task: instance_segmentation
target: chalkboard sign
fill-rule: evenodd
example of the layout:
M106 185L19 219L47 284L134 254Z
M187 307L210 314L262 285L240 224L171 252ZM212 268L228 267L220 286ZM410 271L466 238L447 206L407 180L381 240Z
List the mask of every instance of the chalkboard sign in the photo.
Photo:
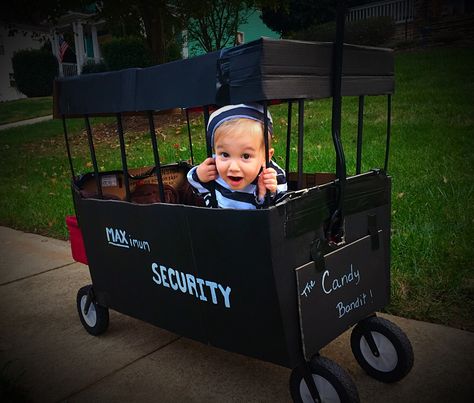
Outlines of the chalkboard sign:
M301 333L304 356L308 360L337 335L343 333L346 329L387 304L389 300L389 267L386 267L385 251L382 242L376 242L368 235L324 256L324 268L318 271L313 261L296 269ZM382 233L380 229L375 236L382 238Z

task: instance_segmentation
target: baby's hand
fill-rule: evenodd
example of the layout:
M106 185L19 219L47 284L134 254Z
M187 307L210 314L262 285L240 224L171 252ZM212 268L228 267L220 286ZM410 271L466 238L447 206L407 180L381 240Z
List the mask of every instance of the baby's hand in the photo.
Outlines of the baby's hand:
M276 171L272 168L265 168L259 176L258 183L258 190L259 194L258 195L259 199L264 199L267 189L272 194L276 193L277 189L277 176Z
M197 168L196 172L200 182L205 183L215 180L218 176L218 173L216 167L215 161L214 159L209 157L200 164Z

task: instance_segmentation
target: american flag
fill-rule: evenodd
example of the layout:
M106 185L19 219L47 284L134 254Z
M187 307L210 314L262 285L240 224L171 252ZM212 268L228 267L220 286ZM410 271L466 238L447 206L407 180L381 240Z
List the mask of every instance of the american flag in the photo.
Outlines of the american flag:
M67 50L69 47L68 43L65 41L63 35L59 35L58 41L59 47L59 59L61 63Z

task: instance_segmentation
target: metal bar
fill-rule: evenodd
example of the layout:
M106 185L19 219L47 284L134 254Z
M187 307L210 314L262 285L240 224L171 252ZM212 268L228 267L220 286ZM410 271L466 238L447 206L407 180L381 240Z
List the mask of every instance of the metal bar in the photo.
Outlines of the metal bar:
M265 161L265 167L268 168L270 167L269 152L268 125L268 120L267 116L268 110L268 106L267 101L263 101L263 106L264 124L263 137L264 135ZM269 204L270 200L270 191L267 189L265 196L265 206L266 208Z
M342 1L337 1L337 7L338 9L336 19L336 41L333 47L333 68L332 93L333 97L332 108L332 132L333 140L336 150L336 173L339 179L343 172L345 167L342 166L343 155L341 155L342 145L340 140L341 122L342 98L341 94L342 74L343 48L344 21L343 14L344 15Z
M189 112L187 108L186 111L186 117L188 133L189 144L191 160L191 165L194 165L193 146L192 143L191 131L189 117Z
M69 164L72 177L73 181L75 177L71 155L70 148L67 131L66 120L64 115L62 115L63 131L64 133L66 146Z
M131 200L130 194L129 177L127 163L124 137L122 121L122 117L120 113L117 113L116 118L117 116L117 126L119 138L121 154L122 165L123 171L123 177L126 193L126 200L129 201Z
M287 129L286 150L286 154L285 167L286 177L289 178L290 169L290 165L291 135L292 105L292 101L288 101L288 108Z
M263 105L264 123L264 129L263 133L264 137L265 159L265 164L266 168L269 168L270 164L269 157L269 151L268 130L268 121L267 117L268 109L267 101L263 101Z
M303 155L304 149L303 151L304 145L304 99L299 99L298 102L298 157L297 164L298 180L297 189L303 189Z
M156 133L153 116L152 110L147 112L149 122L150 134L151 139L155 164L155 172L157 179L160 196L160 200L165 203L165 196L161 168L158 145L156 137Z
M363 125L364 103L364 97L362 94L359 98L358 121L357 142L357 146L356 169L356 174L360 174L361 172L362 145L363 129Z
M89 118L86 114L85 119L86 129L87 133L90 152L94 170L94 174L98 193L100 198L103 198L103 195L101 183L99 176L98 166L94 147L92 135L92 132L90 124Z
M333 99L332 108L332 136L336 154L336 175L338 180L337 187L336 209L333 213L328 228L328 236L333 242L340 243L343 239L343 224L344 220L343 203L345 191L346 171L345 157L341 140L341 121L342 99L341 93L343 53L343 44L345 15L345 9L343 0L338 0L336 7L336 39L333 48L332 75L332 95Z
M212 146L210 137L207 132L207 127L209 120L209 107L207 106L205 106L203 110L204 120L204 127L206 135L206 143L207 155L208 157L212 157Z
M207 133L207 128L209 120L209 107L205 106L203 111L204 115L204 123L206 136L206 140L207 156L212 159L212 147L213 147L208 131ZM215 183L211 181L210 185L211 201L211 207L216 208L217 208L217 202L215 188Z
M386 143L386 150L385 157L384 170L386 173L388 169L389 151L390 147L391 131L391 117L392 101L391 94L387 94L387 122Z

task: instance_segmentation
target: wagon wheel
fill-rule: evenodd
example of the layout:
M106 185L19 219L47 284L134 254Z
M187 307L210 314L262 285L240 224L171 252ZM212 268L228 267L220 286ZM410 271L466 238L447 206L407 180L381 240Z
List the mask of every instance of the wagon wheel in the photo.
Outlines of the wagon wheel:
M410 342L405 333L397 326L393 323L387 320L373 316L358 323L353 330L351 336L351 347L354 355L360 366L372 377L380 381L389 383L398 381L405 377L412 368L414 360L413 350Z
M102 334L107 330L109 322L109 315L108 308L101 306L94 300L93 295L92 287L90 284L79 289L76 300L79 317L82 324L88 333L96 336ZM87 301L89 297L90 302Z
M311 374L320 398L313 398L309 388L304 378L304 370L301 366L294 369L291 374L290 379L290 390L294 403L310 403L314 402L327 403L358 403L360 402L356 386L347 372L334 362L326 358L319 356L315 356L311 361L310 366Z

